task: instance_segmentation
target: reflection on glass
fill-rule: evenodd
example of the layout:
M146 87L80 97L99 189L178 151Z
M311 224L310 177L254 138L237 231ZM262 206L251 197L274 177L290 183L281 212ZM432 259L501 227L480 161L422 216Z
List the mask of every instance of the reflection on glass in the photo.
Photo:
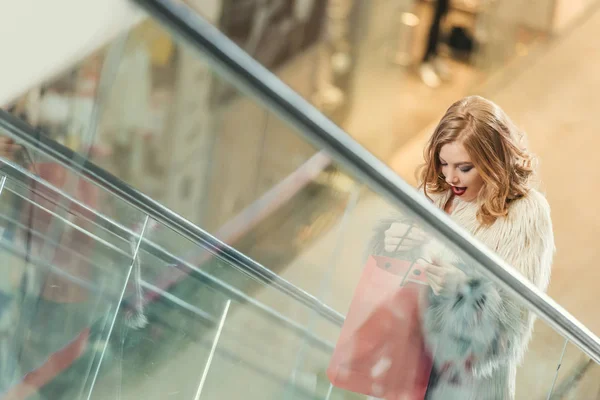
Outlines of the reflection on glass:
M0 195L2 244L9 280L2 282L0 328L9 333L2 340L3 356L2 390L23 391L54 399L274 398L363 399L367 397L393 398L395 385L419 383L418 390L429 390L430 398L482 399L506 396L532 321L519 303L478 273L476 263L449 244L408 211L389 204L325 156L293 134L288 125L214 75L191 49L177 45L152 22L145 22L127 41L91 158L130 183L226 240L321 302L348 315L344 328L280 289L265 277L157 222L32 148L22 170L8 167ZM470 196L483 187L471 171L487 172L453 153L433 155L433 185L443 189L431 199L473 234L544 289L547 283L546 271L525 268L549 261L548 242L537 256L524 254L547 236L548 225L520 237L523 248L503 248L520 229L493 234L482 221L496 213L495 205L479 216ZM516 373L517 396L592 396L594 389L588 379L596 368L546 325L538 329L522 367ZM258 37L284 30L298 40L288 54L278 41L272 55L242 38L240 42L253 46L269 65L288 64L308 33L287 21L303 11L277 3L276 26L257 25ZM83 152L66 123L65 90L57 84L44 101L55 104L54 119L43 119L50 135ZM517 153L507 156L515 164L486 169L489 175L513 170L516 180L529 174L528 155L510 140L505 147ZM46 373L43 385L32 387L27 374L66 354L77 353L66 368ZM512 125L492 119L488 125L501 124L492 137L510 136ZM517 186L503 191L515 205L524 200ZM93 76L105 52L83 70ZM333 2L330 11L345 14L342 2ZM425 359L425 344L436 350L432 360ZM534 215L526 212L523 218L508 216L519 224ZM346 55L340 55L335 66L343 69ZM349 51L344 40L338 41L337 50ZM428 307L420 308L421 297L427 297ZM317 22L324 16L303 15ZM42 178L34 186L26 178Z
M68 381L73 391L82 390L94 373L95 350L102 348L110 332L110 327L120 303L120 296L128 277L132 255L118 247L121 238L107 235L103 227L94 223L95 213L88 213L79 203L75 208L71 202L61 203L61 196L53 189L28 186L4 175L0 201L2 212L0 217L3 278L0 294L3 300L1 310L2 354L0 390L10 396L29 396L37 393L53 393L52 385L63 385ZM66 369L74 363L76 373ZM56 228L50 233L47 228L50 223ZM11 169L5 166L6 173Z
M600 385L598 381L599 366L591 359L572 344L564 340L561 357L560 364L556 371L552 388L547 397L550 400L567 399L589 399L596 398L600 393Z

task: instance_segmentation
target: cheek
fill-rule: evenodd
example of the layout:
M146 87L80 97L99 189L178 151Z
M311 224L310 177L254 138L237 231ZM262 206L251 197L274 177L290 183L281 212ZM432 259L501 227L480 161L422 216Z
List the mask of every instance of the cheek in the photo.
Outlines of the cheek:
M477 188L483 186L483 180L480 175L477 171L474 170L464 175L463 181L466 183L466 186Z

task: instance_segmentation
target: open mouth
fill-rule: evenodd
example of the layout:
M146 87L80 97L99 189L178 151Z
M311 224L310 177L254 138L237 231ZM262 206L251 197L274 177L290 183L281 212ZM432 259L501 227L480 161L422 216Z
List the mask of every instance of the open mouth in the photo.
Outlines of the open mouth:
M458 196L462 196L467 190L467 188L465 187L458 187L452 186L452 190L454 194Z

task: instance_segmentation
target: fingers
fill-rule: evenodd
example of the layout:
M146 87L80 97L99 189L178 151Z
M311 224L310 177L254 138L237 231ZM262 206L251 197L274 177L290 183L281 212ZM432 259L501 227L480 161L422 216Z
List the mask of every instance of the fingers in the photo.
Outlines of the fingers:
M416 240L425 240L426 238L425 232L418 228L404 223L396 222L391 224L389 229L385 231L386 236L402 237L408 235Z
M440 287L443 286L444 282L443 278L432 274L428 272L427 273L427 277L429 282L435 284L435 285Z
M440 278L444 278L444 277L446 273L446 269L442 266L437 265L425 262L424 263L425 269L427 273Z
M407 238L386 236L384 240L384 245L387 252L401 251L405 251L413 248L423 243L423 241L418 240L408 237Z
M426 262L421 262L425 266L425 270L428 282L436 295L440 294L445 287L453 287L454 284L458 283L466 278L466 274L461 270L453 265L446 263L443 265L438 265Z
M386 231L386 235L395 236L401 236L405 235L410 226L406 224L398 222L393 222L390 226Z
M428 282L433 291L435 295L439 295L447 283L449 277L448 270L445 266L435 265L435 264L424 262L425 270Z
M423 262L427 279L429 285L432 289L435 295L439 295L443 286L444 282L443 271L440 267L433 264L427 262Z
M454 265L447 262L442 262L438 260L436 262L434 259L434 264L438 267L438 271L444 271L445 276L446 278L451 277L455 279L458 279L463 278L467 275L462 270Z
M404 251L409 250L423 243L427 240L427 236L419 229L403 223L393 223L388 230L385 231L384 247L387 252Z
M428 273L427 274L428 282L433 291L435 295L439 295L441 292L443 286L443 282L441 278L435 276Z
M452 269L456 268L455 266L440 258L436 256L434 256L431 261L433 263L431 264L440 268L448 269Z

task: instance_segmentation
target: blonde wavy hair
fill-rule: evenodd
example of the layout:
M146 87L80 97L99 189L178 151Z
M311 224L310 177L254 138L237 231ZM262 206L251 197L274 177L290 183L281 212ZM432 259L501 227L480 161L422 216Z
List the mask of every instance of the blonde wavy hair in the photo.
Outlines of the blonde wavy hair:
M484 98L477 96L469 96L455 103L449 108L437 126L424 151L425 162L420 169L420 179L425 195L445 192L450 189L442 174L439 153L444 144L460 141L471 158L472 163L483 179L484 184L478 196L479 208L477 217L480 222L487 225L492 224L496 219L507 215L509 205L513 200L526 196L529 191L536 164L536 158L529 153L524 143L524 136L499 106Z

